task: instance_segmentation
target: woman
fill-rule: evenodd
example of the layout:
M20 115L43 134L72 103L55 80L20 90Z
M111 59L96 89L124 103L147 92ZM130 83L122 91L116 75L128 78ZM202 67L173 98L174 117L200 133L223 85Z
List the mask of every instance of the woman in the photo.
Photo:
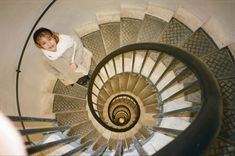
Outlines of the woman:
M91 63L92 53L82 45L82 43L79 39L77 42L70 36L54 32L49 29L45 28L39 28L39 29L35 31L33 38L35 43L37 47L41 49L44 55L43 60L47 63L45 63L50 72L51 72L66 85L74 84L76 82L81 85L86 85L86 84L89 79L88 73L89 73Z

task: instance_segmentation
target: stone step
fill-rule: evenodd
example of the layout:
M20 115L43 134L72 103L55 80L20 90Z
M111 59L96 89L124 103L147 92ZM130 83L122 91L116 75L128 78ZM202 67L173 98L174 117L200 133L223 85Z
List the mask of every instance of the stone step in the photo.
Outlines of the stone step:
M124 68L124 72L132 72L132 67L134 56L133 57L133 52L127 52L129 53L124 53L123 56L124 57L123 62L124 60L123 64Z
M165 75L158 83L156 86L159 91L160 91L171 84L168 83L172 83L173 80L176 79L179 81L184 78L182 77L186 75L184 74L183 73L186 67L185 66L183 63L178 63L174 65Z
M173 15L174 14L173 11L160 7L152 3L149 3L146 13L143 20L141 28L138 35L138 42L155 42L157 41L159 36L166 26L167 24L167 22L169 22Z
M107 81L104 86L104 90L106 91L108 95L113 95L115 93L112 86L111 81Z
M165 103L163 106L163 111L164 113L167 112L176 110L189 107L192 107L192 102L187 101L186 102L184 97L183 97L176 99Z
M176 46L180 44L190 36L193 32L186 26L175 18L172 18L164 30L161 34L158 40L158 42L162 43Z
M109 150L113 150L115 153L115 149L117 145L118 141L117 139L112 139L113 138L112 135L110 140L109 138L108 143Z
M184 88L184 85L182 84L176 84L170 87L161 94L161 99L164 100L171 96L172 95L173 95Z
M162 134L158 132L155 132L153 136L154 137L150 137L152 138L147 141L149 142L147 142L143 145L143 149L147 152L148 155L152 155L156 152L158 151L163 147L173 140L173 138L166 135Z
M155 93L153 94L148 97L144 99L143 98L143 103L145 106L155 104L157 100L157 95Z
M187 10L183 7L179 7L176 11L174 15L174 18L181 22L182 23L186 26L193 32L194 32L203 25L203 21L202 21L196 16L189 11Z
M122 73L124 68L123 65L123 58L124 60L123 55L119 55L114 58L114 62L117 74Z
M224 108L223 112L222 125L220 130L219 137L223 138L225 140L230 143L235 142L235 131L234 133L235 125L234 123L235 119L235 109L226 109Z
M142 22L144 18L144 11L146 10L139 8L135 8L121 7L121 13L120 30L120 45L122 46L134 43L137 41L138 33L140 30L142 23Z
M102 88L104 84L103 80L99 74L98 76L96 76L94 81L94 85L96 85L98 89L101 89Z
M87 149L88 147L89 149L89 147L92 143L94 141L89 141L85 143L84 143L77 147L72 150L70 150L70 151L65 153L64 155L72 155L76 154L81 155L82 152L83 154L83 151Z
M98 149L95 151L94 152L92 155L101 155L105 152L107 148L107 144L103 145Z
M152 126L154 127L150 127L148 128L154 132L158 132L162 134L166 135L170 137L175 138L181 133L182 133L182 130L178 130L169 128L157 127L159 126Z
M120 47L120 14L118 11L114 11L112 12L108 12L98 13L96 14L97 18L97 23L98 21L100 31L102 36L102 38L104 45L106 53L107 54L108 54L117 49Z
M96 150L103 146L103 145L107 145L108 141L107 139L100 135L99 137L93 145L92 149L95 150Z
M82 136L80 141L82 145L84 143L92 140L93 141L97 140L100 134L99 133L94 127L93 129L90 129L89 132L88 130L86 134Z
M114 62L115 61L111 60L105 64L105 67L107 71L108 75L109 78L113 77L116 73L115 64L114 66Z
M159 95L160 94L175 84L180 82L185 79L187 79L188 76L189 78L192 73L193 72L189 70L191 69L185 68L181 68L183 69L178 69L168 72L162 80L160 81L159 82L156 86L159 91ZM169 77L172 76L172 78ZM165 84L163 83L166 82Z
M104 104L106 101L110 96L109 94L111 94L105 90L107 89L102 88L104 89L101 89L98 96L98 101L97 99L98 102L97 103L101 105L105 105Z
M233 59L229 56L231 56L231 50L230 52L229 48L223 48L208 55L202 58L202 61L207 65L217 78L228 77L234 77L235 75L235 67Z
M144 150L141 144L137 139L136 137L132 137L132 141L136 150L137 151L139 155L147 155L146 151Z
M157 114L151 113L145 113L147 112L143 113L142 111L143 116L139 119L139 121L141 124L141 126L139 127L146 126L155 126L156 124L157 123L155 118L153 117Z
M58 125L61 126L71 126L75 124L77 124L86 120L88 120L88 116L87 111L79 111L75 112L63 113L56 114L56 118L58 122Z
M183 130L187 128L190 124L191 123L184 120L180 119L180 117L166 117L162 118L159 128L160 127L174 129L179 130Z
M152 104L154 105L145 106L145 109L146 113L155 114L159 114L160 113L159 106L158 108L157 104Z
M156 41L158 36L164 28L166 26L167 22L163 21L165 20L160 19L157 17L147 14L145 14L144 19L142 23L142 25L139 32L137 41L140 42L152 42Z
M201 90L194 90L196 91L189 93L191 94L186 94L184 98L185 98L185 101L193 102L197 103L201 103L201 99L202 95Z
M192 82L188 84L186 83L187 84L182 83L184 84L179 84L177 83L173 85L161 93L161 97L162 103L161 105L168 101L170 101L174 99L176 99L182 96L186 96L185 97L196 94L197 92L198 90L200 96L200 92L199 88L200 90L199 82L197 81L193 81L195 82ZM195 97L197 101L198 100L197 102L200 102L201 99L198 99L197 96L192 96Z
M137 140L142 141L144 138L142 134L138 131L135 135L134 135Z
M148 86L148 84L146 82L145 78L143 77L139 77L139 78L136 84L135 85L135 86L132 91L132 93L136 95L137 97L139 95L142 90L142 89L146 87L148 89L150 88L146 86ZM151 91L151 88L150 89Z
M82 136L86 134L90 129L94 128L92 123L88 120L85 121L80 123L75 125L76 126L72 126L68 133L69 136L73 136L80 135Z
M104 82L104 84L107 80L108 82L109 76L107 72L107 70L104 66L102 69L101 67L99 74L102 79Z
M65 145L62 144L60 145L55 146L46 150L42 152L45 155L51 155L49 156L60 154L65 153L79 146L79 143L76 141L74 141ZM59 141L59 140L67 138L68 137L64 134L60 132L56 132L56 133L51 134L47 136L45 136L45 139L40 143L42 144L51 143L49 142ZM32 155L37 155L36 153Z
M145 139L148 139L151 135L151 131L150 131L144 126L142 126L139 131Z
M129 80L128 82L129 78L129 74L121 74L119 77L119 78L120 91L126 91L127 89L128 84Z
M164 78L160 81L159 82L156 86L159 91L160 91L170 82L176 77L173 71L171 71L167 73Z
M123 151L122 142L123 141L118 141L118 142L115 149L115 156L122 156Z
M141 74L145 76L145 77L149 77L152 70L153 70L155 63L155 61L150 57L148 56L150 55L147 56L142 69Z
M137 50L135 55L133 67L133 72L137 73L138 75L140 73L142 68L144 64L142 63L144 63L144 59L146 54L146 51L144 50Z
M98 26L96 23L89 23L82 26L78 29L76 29L76 31L81 39L82 42L85 47L93 53L93 59L97 65L106 55L104 45L102 38L102 36Z
M130 92L133 90L139 78L140 77L136 74L132 74L129 78L126 90Z
M77 98L85 99L87 94L87 88L83 86L76 84L72 85L74 86L69 85L67 86L63 84L60 80L57 80L57 81L54 87L53 92L55 94L65 95Z
M223 155L234 155L235 151L235 145L227 142L220 139L215 139L215 140L209 147L206 151L205 150L204 156L208 156Z
M131 144L132 144L132 139L128 136L126 136L125 141L125 145L127 149L129 149Z
M78 110L76 111L86 110L86 107L85 106L87 102L85 99L81 99L65 97L65 96L56 95L54 96L53 113L61 112L72 111Z
M206 33L203 29L200 28L195 32L186 40L184 42L181 47L188 52L196 56L197 57L201 57L206 55L216 50L218 50L217 46L215 44L212 40Z
M117 76L113 77L112 79L110 79L113 92L113 94L119 93L120 91L120 81L119 76Z
M154 84L156 84L156 83L161 76L167 68L162 62L161 63L160 61L154 69L150 77L151 82Z
M136 93L139 98L143 100L150 96L154 94L157 94L153 87L149 84L145 82L147 85L143 87L145 88L141 88L143 89L138 92L140 93Z

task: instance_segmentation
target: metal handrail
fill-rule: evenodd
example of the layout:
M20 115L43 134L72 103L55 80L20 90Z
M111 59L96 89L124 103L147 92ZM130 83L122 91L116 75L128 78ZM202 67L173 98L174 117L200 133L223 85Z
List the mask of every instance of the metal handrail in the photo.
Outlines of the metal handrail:
M97 115L94 110L92 102L92 86L96 77L100 70L108 61L112 59L118 55L126 53L131 51L144 50L151 50L165 53L170 55L181 61L183 63L194 73L198 80L200 84L203 97L202 100L203 105L197 114L196 117L192 123L175 139L157 152L154 154L159 155L198 155L202 153L213 139L217 136L221 123L222 103L221 92L220 94L219 86L215 78L207 66L202 63L201 61L191 54L179 48L168 45L156 43L137 43L122 47L116 50L105 57L97 66L90 80L88 88L88 104L92 114L95 119L104 127L112 131Z
M21 70L20 70L22 62L24 56L25 50L27 46L31 36L34 30L41 19L44 15L56 1L57 0L53 0L46 8L39 17L34 24L26 40L22 50L21 53L18 64L16 72L17 72L16 77L16 99L17 111L20 118L22 114L21 113L19 98L19 78ZM25 129L25 126L22 120L21 122L22 128ZM30 142L31 142L28 136L26 136L27 140Z
M58 120L51 118L40 118L32 117L28 117L20 116L22 117L16 116L8 116L8 118L9 118L13 121L18 121L18 122L22 121L27 122L55 122Z
M70 137L61 139L54 141L53 141L46 143L32 146L28 147L27 150L28 153L31 154L37 153L48 149L55 146L62 144L64 144L72 142L77 140L81 137L79 136L72 136L74 137Z

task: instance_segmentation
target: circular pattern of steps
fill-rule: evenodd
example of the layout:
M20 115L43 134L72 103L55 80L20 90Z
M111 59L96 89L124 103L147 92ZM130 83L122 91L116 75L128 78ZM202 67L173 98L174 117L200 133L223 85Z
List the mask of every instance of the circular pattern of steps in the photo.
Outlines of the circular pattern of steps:
M149 10L144 14L137 9L132 11L124 8L119 16L115 13L108 16L114 17L106 21L98 15L98 25L90 27L88 31L78 30L78 34L85 47L93 53L92 77L88 88L76 84L72 86L65 86L58 80L54 88L54 105L53 110L60 126L71 126L67 136L80 136L80 144L84 145L80 155L129 155L178 154L188 147L194 147L194 151L190 149L183 151L196 155L204 151L206 146L216 134L220 124L219 115L222 110L221 96L225 107L224 114L234 113L234 98L235 70L234 61L227 47L219 49L207 33L201 28L194 29L178 20L174 14L167 10L169 17L164 18L155 14L151 14L151 6ZM219 135L221 139L229 145L225 147L228 151L234 151L234 145L230 143L234 141L232 129L226 128L227 124L223 123L223 129ZM234 116L225 115L223 121L232 120L232 126L234 129ZM196 144L190 145L186 140L187 136L194 137ZM206 126L209 130L201 129L206 133L200 134L199 129ZM207 155L213 155L213 144ZM205 136L204 144L198 141ZM206 112L208 118L203 122ZM122 114L113 118L117 113ZM181 143L181 147L175 148ZM135 108L137 104L139 109ZM176 150L172 153L172 149Z

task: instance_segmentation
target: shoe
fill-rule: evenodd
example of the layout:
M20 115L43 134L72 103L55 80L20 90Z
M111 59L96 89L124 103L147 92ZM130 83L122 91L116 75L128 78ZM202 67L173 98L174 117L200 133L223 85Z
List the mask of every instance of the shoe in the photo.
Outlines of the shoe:
M86 86L88 83L90 79L91 78L87 75L85 76L84 76L78 79L78 81L76 83L80 85Z

